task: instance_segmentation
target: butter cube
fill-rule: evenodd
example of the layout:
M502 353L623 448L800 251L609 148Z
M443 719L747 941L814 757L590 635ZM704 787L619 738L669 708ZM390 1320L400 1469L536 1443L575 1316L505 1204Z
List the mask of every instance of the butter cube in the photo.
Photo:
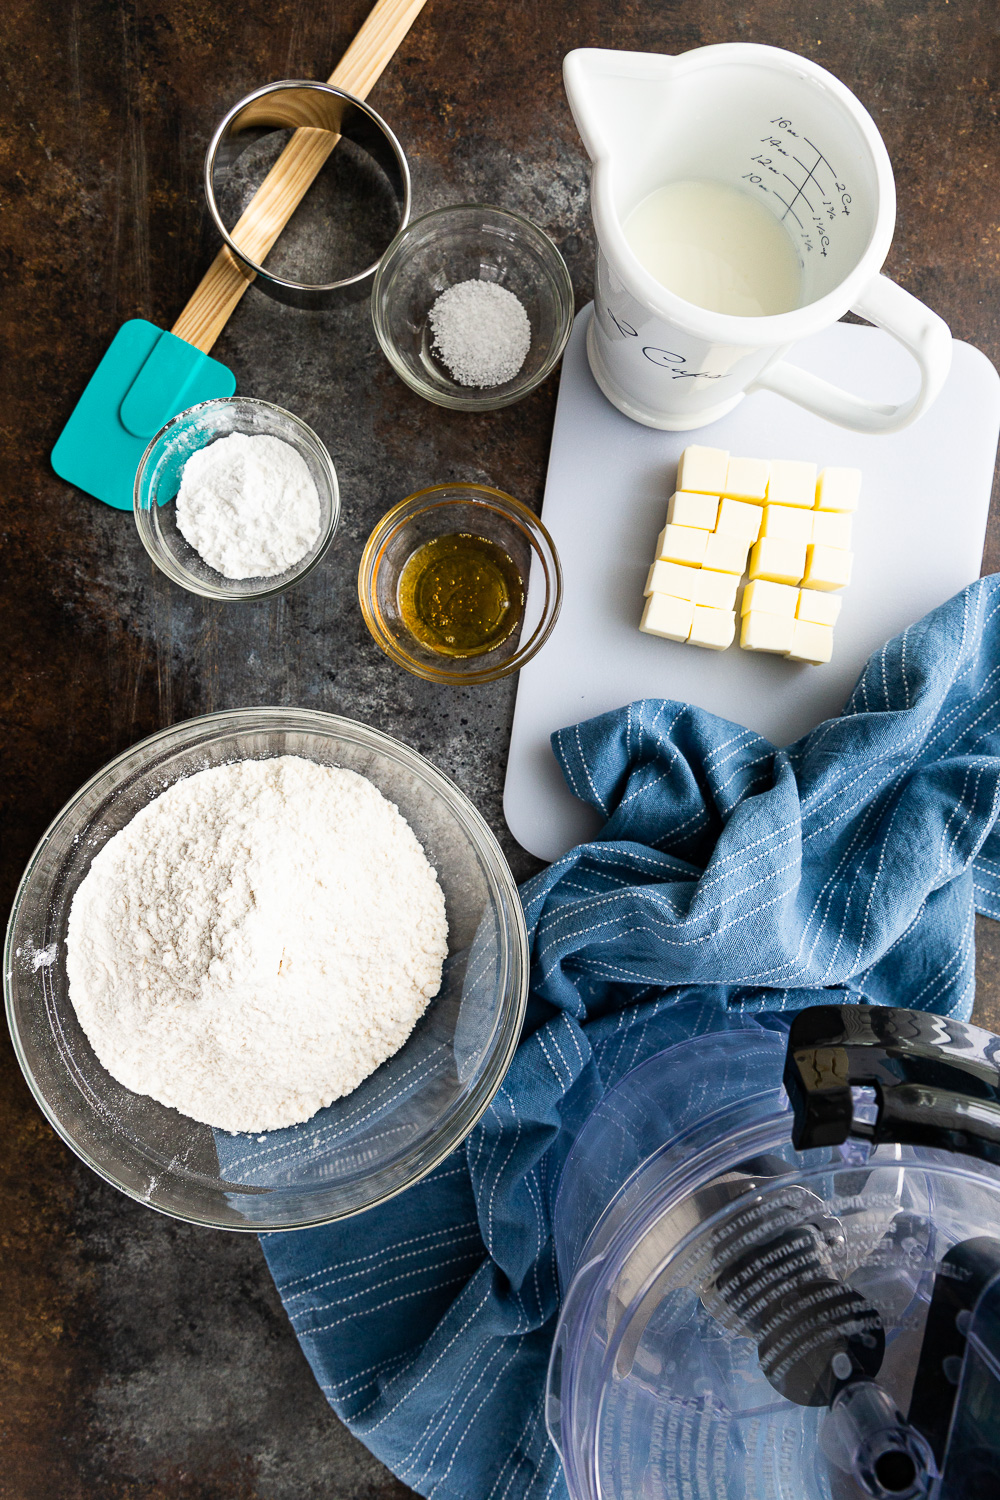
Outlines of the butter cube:
M813 541L813 533L815 512L798 507L767 503L763 509L763 518L760 535L767 537L775 537L807 545Z
M719 497L715 495L705 495L691 492L677 491L672 496L668 504L667 523L699 528L711 531L715 529L719 505Z
M734 608L738 576L728 573L693 567L667 561L657 561L649 569L644 593L648 596L654 593L670 595L693 603L721 609Z
M728 451L700 445L690 445L682 452L677 475L677 490L701 492L716 496L721 495L725 487L729 458Z
M850 582L853 560L852 552L815 543L806 549L806 568L802 578L803 585L811 589L830 591L845 587Z
M648 596L653 593L667 594L694 603L698 596L698 581L702 569L667 561L658 560L653 563L648 571L644 594Z
M828 466L821 471L816 482L815 505L817 509L838 512L852 512L857 508L861 482L861 473L860 469Z
M833 627L837 622L842 604L842 598L836 594L820 592L805 588L800 590L796 614L798 619L817 624Z
M658 537L656 553L658 559L669 560L694 566L702 566L707 540L713 534L704 530L668 523Z
M801 461L777 459L771 462L766 498L769 503L812 509L816 501L816 464Z
M807 549L804 544L773 537L762 537L753 547L750 557L749 573L751 580L764 579L788 585L799 584L805 571Z
M696 588L695 600L696 604L722 610L733 610L740 575L703 568L692 571L698 580Z
M802 661L817 665L829 662L832 656L833 630L831 626L800 620L795 620L792 645L787 654L790 659Z
M782 584L759 579L746 584L743 594L741 612L745 615L751 611L794 618L799 600L799 589Z
M686 641L690 632L695 608L693 602L654 592L647 599L639 627L641 631L675 641Z
M741 576L744 570L750 545L748 538L733 536L716 532L708 535L702 566L708 569Z
M732 642L735 635L735 615L733 611L700 606L695 606L689 639L689 643L714 650L725 650Z
M771 462L767 460L748 458L730 458L728 465L725 485L722 493L726 496L761 503L765 497Z
M721 498L715 530L719 533L744 538L750 543L756 542L760 530L762 510L760 506L731 498Z
M812 542L844 550L849 549L851 544L852 522L852 514L817 510L812 513Z
M756 610L751 610L743 615L740 642L741 647L746 650L787 654L792 647L796 622L791 616L771 614Z

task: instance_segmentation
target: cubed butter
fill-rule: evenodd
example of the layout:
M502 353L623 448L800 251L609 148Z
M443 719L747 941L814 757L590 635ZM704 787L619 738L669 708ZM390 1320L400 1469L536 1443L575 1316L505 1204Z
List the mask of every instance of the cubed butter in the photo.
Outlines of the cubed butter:
M744 615L752 611L794 618L799 598L799 590L795 587L760 579L747 583L743 593L741 611Z
M716 650L725 650L732 642L735 635L735 613L731 610L716 609L699 605L695 607L690 633L688 639L690 644Z
M667 523L693 527L711 531L715 529L719 506L719 497L715 495L707 495L677 490L672 496L668 504Z
M657 543L657 558L701 567L704 559L707 541L712 534L704 530L668 523L660 534Z
M748 539L715 532L708 535L702 564L705 568L741 576L745 568L750 544Z
M837 622L843 601L840 596L832 593L803 588L799 592L798 602L796 614L798 619L817 624L833 627Z
M852 514L823 510L817 510L812 513L812 542L844 550L850 549L851 544L852 522Z
M805 571L807 547L803 544L775 537L763 537L756 543L750 554L749 575L751 580L764 579L793 586L800 582Z
M733 458L724 450L694 444L685 449L678 464L677 485L645 584L646 599L640 627L646 633L724 651L735 640L737 587L746 568L750 577L742 591L740 645L750 651L782 654L792 660L822 665L832 659L833 629L839 617L842 602L833 592L849 585L852 569L851 532L861 481L860 470L828 467L817 476L816 465L798 460Z
M740 645L745 650L787 654L792 647L796 621L791 616L772 614L756 610L743 613Z
M853 560L853 552L824 545L812 545L807 548L805 572L802 577L803 585L813 590L830 591L846 587L850 582Z
M695 602L700 605L722 610L733 610L739 581L739 575L727 572L716 571L704 567L693 571L697 579Z
M762 510L761 506L732 498L721 498L715 530L719 533L747 539L748 544L756 541L760 531Z
M820 665L830 661L832 657L833 635L833 627L804 620L795 620L792 644L787 654L790 659Z
M812 509L816 501L817 473L815 464L796 460L775 459L771 461L766 500L770 503Z
M653 593L647 598L639 629L644 632L675 641L686 641L690 632L695 608L694 603L665 594Z
M807 545L813 540L813 529L816 512L799 507L767 503L763 508L763 517L760 534L765 537L774 537Z
M770 468L770 461L751 458L730 458L723 492L724 496L761 503L765 497Z
M728 451L700 445L690 445L682 453L678 469L676 487L678 491L693 491L719 496L725 488L729 459Z
M702 569L669 561L657 560L649 569L644 592L647 596L653 593L667 594L694 603L698 597L698 582Z
M857 508L861 482L861 473L860 469L828 466L821 471L816 482L815 503L817 509L838 512L852 512Z

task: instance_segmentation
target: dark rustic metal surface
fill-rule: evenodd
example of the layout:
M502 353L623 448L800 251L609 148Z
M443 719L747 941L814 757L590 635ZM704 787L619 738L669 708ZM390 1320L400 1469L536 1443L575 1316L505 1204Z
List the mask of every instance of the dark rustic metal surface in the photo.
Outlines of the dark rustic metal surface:
M460 690L420 684L386 663L367 636L354 597L354 578L364 537L386 507L419 486L448 478L485 479L538 506L557 384L553 381L517 408L477 418L427 406L394 378L378 352L364 305L322 314L296 313L250 291L215 351L236 372L241 390L295 410L326 440L340 472L345 521L334 553L298 590L265 606L217 607L184 595L153 570L129 519L68 488L51 473L46 454L115 327L131 315L170 325L215 251L199 189L200 163L211 128L230 104L259 83L279 77L325 77L364 17L368 0L319 5L308 0L9 0L1 39L0 204L5 282L0 413L3 523L3 895L7 902L33 844L61 803L108 758L160 726L217 708L259 703L306 705L346 713L402 737L454 777L488 817L521 877L534 867L505 832L500 795L515 684ZM300 1353L253 1240L185 1229L132 1204L79 1165L40 1118L5 1042L0 1053L0 1500L306 1500L383 1500L408 1494L332 1417ZM564 250L581 302L588 300L592 262L584 158L560 88L561 56L577 44L667 50L732 39L782 44L830 66L874 112L896 167L901 215L888 270L1000 363L999 15L993 0L750 0L550 0L432 0L371 98L401 137L412 167L416 210L472 198L521 210L547 227ZM1000 1030L1000 938L996 925L979 922L979 1019ZM994 515L984 567L1000 568L1000 525Z

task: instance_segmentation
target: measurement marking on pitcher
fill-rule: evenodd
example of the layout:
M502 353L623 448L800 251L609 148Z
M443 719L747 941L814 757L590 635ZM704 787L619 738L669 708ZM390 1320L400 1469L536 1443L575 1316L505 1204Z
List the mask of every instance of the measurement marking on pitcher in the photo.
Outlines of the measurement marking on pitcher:
M774 190L772 190L777 198L785 207L786 212L782 217L782 221L790 212L804 233L805 227L798 215L787 201L778 193ZM795 201L793 197L793 203Z
M794 162L803 175L800 180L783 170L783 163L775 164L774 158L758 153L749 159L756 170L743 174L743 180L765 193L773 195L783 207L782 221L792 216L799 229L803 249L810 253L816 250L825 258L829 251L831 225L839 215L850 216L852 197L845 182L840 181L832 163L814 142L793 128L793 122L787 117L776 117L768 123L790 138L801 141L816 154L816 159L810 167L800 158L789 140L787 149L777 134L762 135L760 142L790 163ZM794 190L790 200L785 198L775 185L768 185L764 178L768 176L786 180ZM825 188L817 176L822 163L833 181L831 188ZM805 192L811 181L820 196L819 206ZM805 222L796 210L799 200L805 205L809 222Z
M817 159L813 166L807 170L804 163L800 161L797 157L793 157L796 163L807 173L801 184L797 187L791 203L786 206L786 217L788 212L794 212L792 206L797 200L799 196L803 197L809 209L810 213L814 213L813 207L806 196L804 190L806 185L811 179L815 181L818 188L823 191L814 175L822 160L825 162L832 173L833 170L823 153L817 151ZM786 174L783 174L793 187L796 187L795 181ZM833 173L835 182L837 174ZM812 146L812 149L817 150L816 146ZM802 220L797 220L800 224Z
M793 204L800 195L803 198L811 214L815 212L811 202L805 194L804 184L798 187L792 199ZM794 179L785 174L783 174L788 182L795 188L796 184ZM804 182L808 182L813 173L808 172ZM791 211L790 206L787 211ZM818 181L816 186L819 187Z
M830 162L814 143L804 136L802 138L811 149L817 151L819 159L825 161L831 172L836 182L838 175Z

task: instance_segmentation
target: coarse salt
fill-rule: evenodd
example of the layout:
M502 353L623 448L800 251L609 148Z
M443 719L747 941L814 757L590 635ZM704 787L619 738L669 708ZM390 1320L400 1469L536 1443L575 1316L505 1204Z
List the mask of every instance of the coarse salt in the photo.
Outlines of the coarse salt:
M471 279L449 287L439 295L429 311L432 345L456 382L466 386L491 387L510 381L522 368L531 344L531 327L525 308L514 293L494 282Z

